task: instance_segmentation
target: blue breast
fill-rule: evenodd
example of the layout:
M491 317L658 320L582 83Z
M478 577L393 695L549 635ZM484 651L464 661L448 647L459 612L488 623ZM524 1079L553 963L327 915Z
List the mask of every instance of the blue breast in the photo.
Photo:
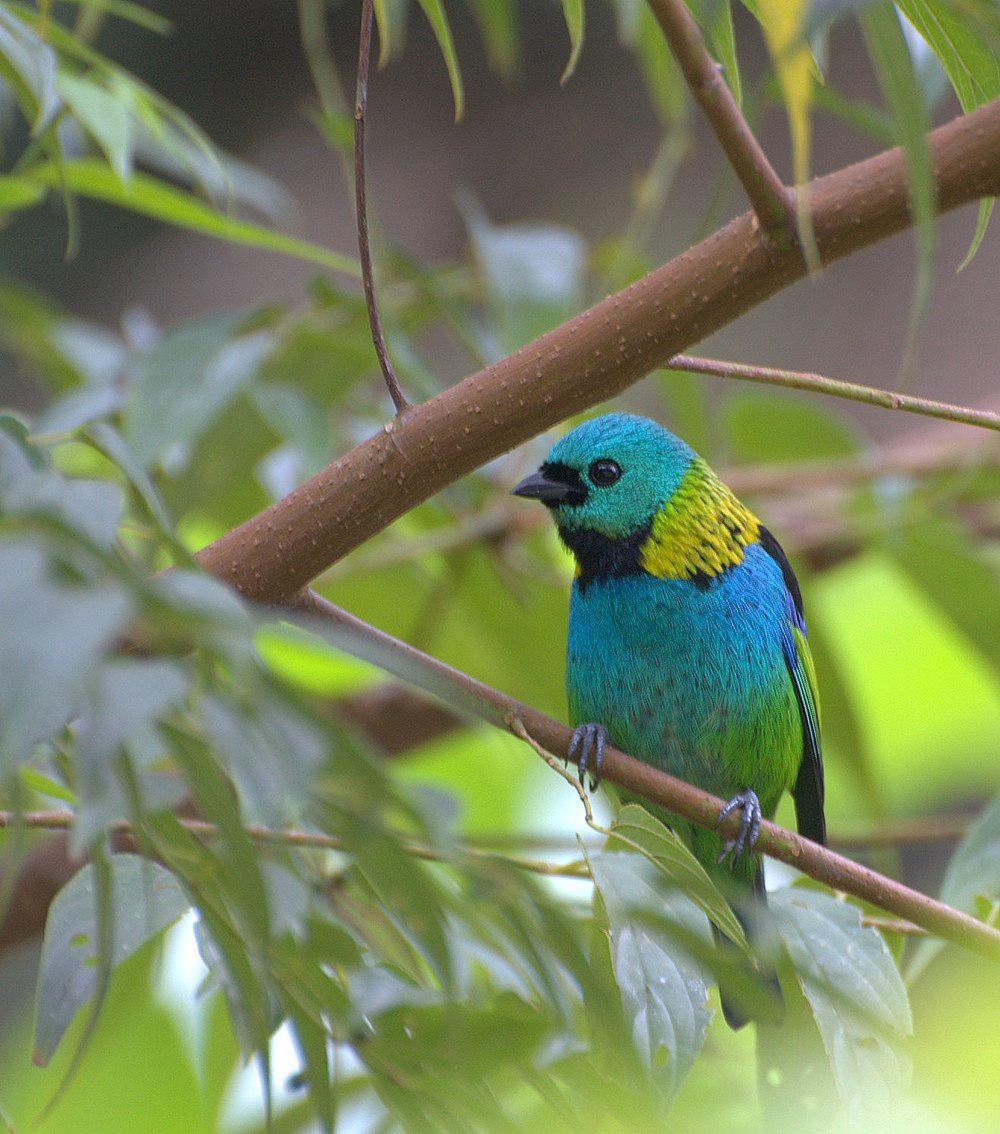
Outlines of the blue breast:
M571 595L567 662L567 687L572 723L603 722L615 744L638 757L727 798L743 786L753 786L767 812L791 783L801 755L801 726L781 643L788 638L790 599L777 563L757 544L751 544L741 562L707 586L643 574L594 581L584 589L575 584ZM745 784L749 767L757 782Z

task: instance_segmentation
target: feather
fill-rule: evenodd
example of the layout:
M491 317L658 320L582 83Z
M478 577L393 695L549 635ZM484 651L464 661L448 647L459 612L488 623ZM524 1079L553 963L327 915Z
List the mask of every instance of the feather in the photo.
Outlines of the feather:
M802 721L803 751L795 784L792 792L799 832L814 841L826 845L826 832L824 810L824 774L822 761L819 694L813 661L807 638L801 593L796 576L780 544L766 528L760 528L760 544L781 568L790 601L788 636L783 642L785 658Z

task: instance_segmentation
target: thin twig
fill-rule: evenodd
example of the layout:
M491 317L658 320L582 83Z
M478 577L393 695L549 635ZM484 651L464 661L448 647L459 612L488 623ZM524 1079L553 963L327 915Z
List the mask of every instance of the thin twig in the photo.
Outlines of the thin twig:
M575 790L583 806L585 821L589 827L600 833L608 834L604 829L596 825L594 821L589 797L582 781L574 775L563 765L536 742L526 730L521 720L516 716L510 716L507 720L507 726L512 733L528 744L543 761Z
M745 191L762 230L782 245L790 243L795 235L795 195L783 184L746 121L733 94L726 83L721 65L710 56L696 22L684 0L647 0L695 98L709 122L729 162Z
M534 750L543 749L556 761L565 757L573 733L567 726L358 619L310 590L300 596L296 608L305 618L304 625L319 632L333 644L374 663L445 701L457 712L480 717L523 738L526 732ZM835 889L845 891L889 913L923 926L930 932L988 956L1000 960L1000 932L969 915L914 890L773 823L765 820L761 825L757 847L763 853L788 864ZM605 751L601 777L700 826L714 830L723 801L697 787L608 746ZM739 816L730 816L721 828L723 836L735 837ZM556 763L550 765L564 777L570 775Z
M582 862L554 863L464 844L458 848L457 854L476 859L502 862L519 869L550 876L590 878L589 872ZM247 836L255 842L303 849L326 850L344 850L344 841L339 837L320 832L291 829L277 829L259 825L248 825L244 829ZM0 811L0 829L17 826L38 830L69 830L75 821L75 813L65 809L21 812ZM457 856L421 844L403 843L404 850L413 857L428 861L454 864ZM208 840L220 837L218 825L203 820L180 817L177 822L192 834ZM135 827L130 821L120 820L108 825L108 834L134 837Z
M759 366L682 354L676 354L667 362L668 368L815 392L863 403L1000 431L1000 412L961 406L831 378L819 374Z
M354 136L356 212L359 252L365 297L373 343L385 383L398 415L408 409L410 404L403 393L392 365L381 324L376 298L367 217L364 145L373 13L373 0L362 0L356 91Z
M861 920L863 926L873 927L881 931L886 931L905 936L928 936L928 931L922 927L904 919L889 919L863 916Z

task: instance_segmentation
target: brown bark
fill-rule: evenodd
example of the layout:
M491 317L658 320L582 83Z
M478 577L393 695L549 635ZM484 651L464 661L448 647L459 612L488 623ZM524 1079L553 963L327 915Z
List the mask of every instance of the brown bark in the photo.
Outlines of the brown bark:
M506 358L409 410L272 506L225 535L198 554L203 566L250 598L274 603L288 601L320 572L406 512L464 474L563 419L617 393L682 350L802 277L807 269L797 248L782 249L764 239L754 216L746 213L677 258ZM905 160L899 148L818 179L805 189L822 262L829 263L906 228L909 222ZM1000 98L933 131L928 138L942 211L1000 191Z

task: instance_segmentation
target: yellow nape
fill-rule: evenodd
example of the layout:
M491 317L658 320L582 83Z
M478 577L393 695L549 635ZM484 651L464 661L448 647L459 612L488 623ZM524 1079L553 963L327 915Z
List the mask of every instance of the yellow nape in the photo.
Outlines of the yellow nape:
M690 578L700 573L713 577L742 561L745 547L758 537L760 525L758 520L716 476L701 458L695 458L674 493L655 516L649 536L640 550L640 563L645 570L659 578Z

